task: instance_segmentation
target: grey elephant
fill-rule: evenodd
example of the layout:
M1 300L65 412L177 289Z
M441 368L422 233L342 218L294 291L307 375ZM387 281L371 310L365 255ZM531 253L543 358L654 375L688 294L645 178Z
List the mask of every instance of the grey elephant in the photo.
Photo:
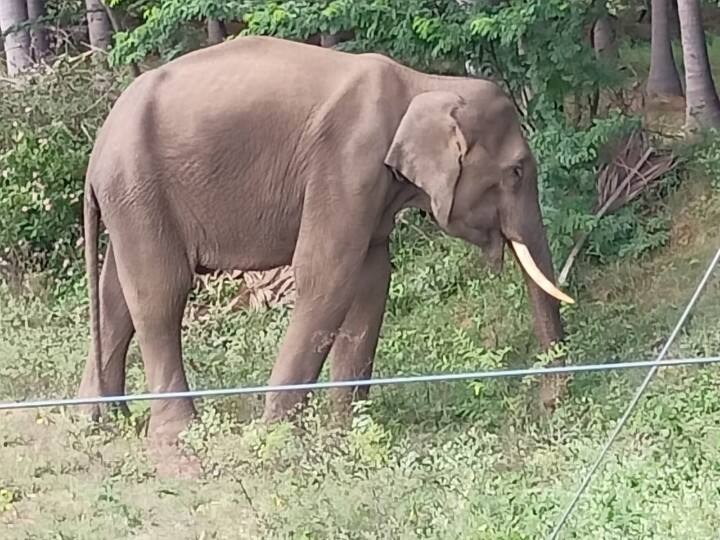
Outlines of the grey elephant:
M188 388L181 355L181 321L195 273L219 270L263 270L291 263L297 287L295 306L268 383L275 385L315 381L330 350L332 380L370 378L390 280L388 241L397 211L411 206L427 210L444 232L480 247L494 267L499 268L507 245L524 271L534 317L534 330L543 349L563 337L558 301L573 302L552 283L554 273L539 206L536 167L512 103L497 85L487 80L422 74L379 54L352 54L269 37L243 37L188 54L138 77L118 99L99 132L88 166L84 202L85 247L91 304L92 345L79 390L80 397L123 394L125 383L125 356L133 334L137 334L150 392L184 391ZM149 436L174 441L196 413L189 398L152 401ZM283 418L306 397L303 392L268 393L263 418L269 422ZM341 408L367 393L367 387L338 390L331 395ZM98 230L101 215L110 239L102 269L98 277Z

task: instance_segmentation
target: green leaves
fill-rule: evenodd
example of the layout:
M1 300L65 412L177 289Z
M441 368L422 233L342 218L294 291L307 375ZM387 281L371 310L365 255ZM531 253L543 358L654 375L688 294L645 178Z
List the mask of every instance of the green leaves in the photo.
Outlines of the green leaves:
M2 87L3 98L0 102L0 117L7 119L0 127L0 261L5 260L19 272L50 270L57 276L70 277L78 271L77 258L81 226L83 180L95 133L105 116L113 97L125 82L116 74L90 67L90 59L70 61L61 57L47 72L34 75L27 85Z
M604 146L637 124L637 120L615 114L603 119L596 119L589 128L582 130L566 125L558 119L547 120L545 126L532 135L530 142L540 166L539 182L541 203L552 251L557 256L566 256L578 233L593 231L586 248L586 252L602 261L623 256L636 256L647 250L663 245L668 237L666 215L645 212L638 213L638 204L632 204L609 216L604 217L598 224L591 211L596 197L596 176L599 153Z
M415 0L372 0L364 2L345 0L239 0L218 2L213 0L159 0L146 8L143 24L132 32L118 34L109 58L116 64L139 60L152 53L158 53L167 60L182 52L202 45L203 35L189 30L188 24L210 16L244 23L241 35L268 35L301 40L321 32L329 33L353 29L356 38L339 46L344 49L359 52L383 52L420 70L465 75L465 62L476 66L488 64L511 93L516 96L531 89L527 110L534 115L538 109L557 109L568 92L586 95L595 90L603 78L613 82L596 60L591 49L586 26L591 22L593 0L510 0L491 7L481 2L462 4L455 1Z

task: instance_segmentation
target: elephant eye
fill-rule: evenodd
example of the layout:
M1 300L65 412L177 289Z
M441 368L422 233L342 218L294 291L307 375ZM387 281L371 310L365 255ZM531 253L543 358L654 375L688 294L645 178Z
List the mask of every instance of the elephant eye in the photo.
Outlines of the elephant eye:
M504 182L505 186L510 189L515 189L519 186L523 176L523 169L521 165L514 165L506 174Z

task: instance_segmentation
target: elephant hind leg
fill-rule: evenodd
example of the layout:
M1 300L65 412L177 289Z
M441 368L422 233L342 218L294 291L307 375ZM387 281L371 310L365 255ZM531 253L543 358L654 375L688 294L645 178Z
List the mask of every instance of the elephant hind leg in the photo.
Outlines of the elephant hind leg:
M125 391L125 378L126 356L129 345L134 333L134 328L123 292L119 282L113 246L109 243L100 277L99 294L101 321L101 372L97 373L97 368L92 351L88 355L78 392L78 397L96 397L100 395L101 386L105 396L123 395ZM98 405L91 405L82 409L95 420L100 416L102 408ZM119 407L123 412L127 412L127 407L124 403Z
M384 313L391 272L388 244L384 244L371 247L362 268L356 294L350 309L342 325L331 351L330 368L331 379L335 381L368 379L372 376L373 362ZM342 418L349 415L352 401L356 399L366 399L369 393L369 386L332 389L330 393L335 412Z
M168 241L154 241L152 246L148 245L148 239L141 236L137 238L128 235L115 244L119 278L136 332L145 370L149 392L156 393L187 391L188 386L182 360L181 335L181 325L187 298L192 286L193 272L180 243ZM149 434L155 442L172 444L177 441L177 437L189 424L196 413L191 399L151 400Z

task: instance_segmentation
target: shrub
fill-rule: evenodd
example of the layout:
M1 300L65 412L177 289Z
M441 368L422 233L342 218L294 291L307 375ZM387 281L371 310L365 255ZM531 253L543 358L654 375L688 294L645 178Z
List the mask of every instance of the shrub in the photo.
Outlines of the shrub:
M585 247L585 253L603 262L627 255L635 257L651 249L664 245L668 238L669 216L657 203L657 197L665 194L675 177L671 175L637 200L596 222L592 209L597 197L597 174L600 155L608 144L637 125L638 119L615 114L603 119L595 119L589 128L581 129L568 125L556 118L548 117L544 125L531 136L530 141L539 164L540 196L552 251L556 256L567 254L579 233L593 231Z
M85 170L96 132L123 83L123 79L114 72L96 68L87 56L71 58L62 57L52 66L41 69L24 80L14 83L0 82L0 117L6 121L0 124L0 235L0 258L15 271L46 271L57 276L68 277L76 270L77 246L81 236L82 193Z
M708 178L713 189L720 192L720 141L718 130L711 130L704 134L701 139L697 141L695 145L684 148L684 153L689 154L690 159L694 160L696 170Z

